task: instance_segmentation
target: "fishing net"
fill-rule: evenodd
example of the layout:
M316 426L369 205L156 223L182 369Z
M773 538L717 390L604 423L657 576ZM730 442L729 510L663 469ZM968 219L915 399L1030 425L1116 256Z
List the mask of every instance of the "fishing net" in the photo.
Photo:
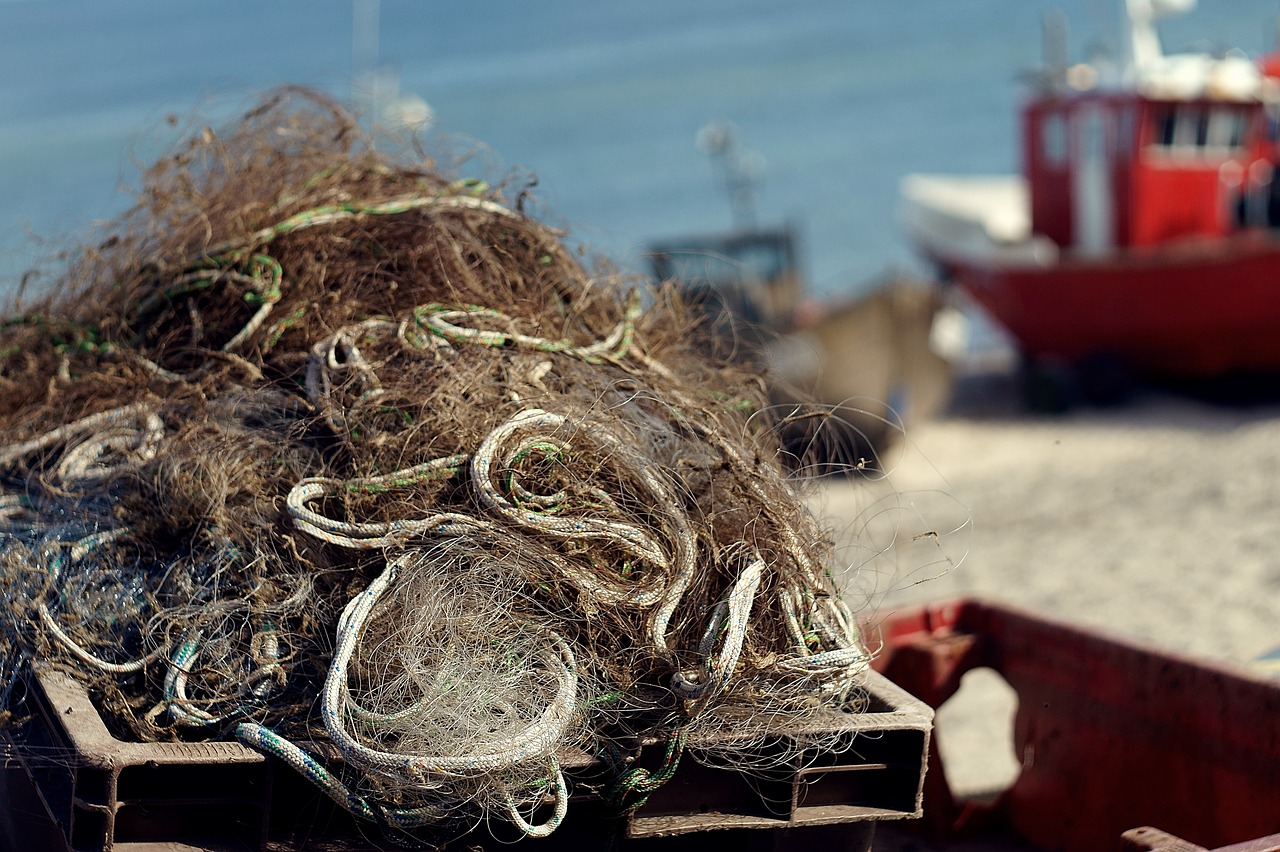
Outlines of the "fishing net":
M278 92L223 133L203 132L146 172L138 205L68 271L55 292L13 315L0 330L0 593L5 601L0 651L6 684L33 659L83 680L117 733L142 740L231 737L286 761L359 818L401 830L459 817L507 819L532 837L551 833L569 805L561 755L574 748L614 768L600 787L627 808L653 786L617 757L643 742L666 744L670 764L695 741L702 758L762 769L757 741L808 725L823 711L851 709L869 656L832 575L828 538L804 508L780 459L759 376L706 354L689 313L672 293L588 266L557 232L522 212L524 193L444 177L436 168L380 153L342 110L313 93Z

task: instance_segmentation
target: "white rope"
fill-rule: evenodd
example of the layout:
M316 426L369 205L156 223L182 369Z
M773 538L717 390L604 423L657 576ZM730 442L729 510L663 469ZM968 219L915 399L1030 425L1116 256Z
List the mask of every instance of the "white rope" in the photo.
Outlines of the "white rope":
M334 402L332 398L334 389L333 374L337 372L350 372L356 374L365 386L360 396L364 399L383 393L382 385L373 366L365 358L357 344L361 338L369 335L398 333L400 326L390 320L372 319L346 326L313 346L309 358L304 383L308 398L323 411L330 427L340 433L346 431L345 407Z
M361 743L347 731L346 722L350 700L347 669L366 623L379 599L395 581L398 570L415 554L405 554L388 564L386 568L363 592L348 603L338 622L335 652L322 692L321 715L330 737L349 762L380 772L408 779L471 776L520 766L549 759L562 739L576 711L577 681L576 664L570 646L552 633L550 645L539 657L559 683L557 693L540 718L518 735L490 743L465 755L441 754L400 754L372 748Z
M727 600L718 607L703 638L701 652L706 657L705 672L695 673L677 672L672 681L672 689L683 698L696 700L711 697L726 689L736 667L743 645L754 600L766 567L763 558L756 552L732 586ZM723 628L724 634L723 648L719 655L713 654L712 647L716 636Z
M544 838L551 835L561 823L567 812L568 802L568 791L562 770L554 759L551 762L552 776L551 781L554 788L554 811L543 824L530 824L518 810L512 797L508 794L503 798L509 819L528 837L537 838Z
M318 477L303 479L292 488L286 499L286 507L297 528L323 541L348 548L369 550L400 546L411 540L434 533L454 534L484 530L488 525L484 522L459 513L440 513L425 517L379 522L348 522L329 517L311 507L317 501L345 492L390 490L408 488L423 482L434 481L451 475L467 462L467 455L453 455L439 458L382 476L347 480Z
M126 675L136 673L165 656L168 647L158 648L141 658L124 663L113 663L103 660L81 647L63 630L44 602L42 602L37 605L37 611L45 628L66 650L79 659L106 673L118 675Z
M662 656L669 652L666 634L668 624L696 572L696 538L686 512L661 471L629 449L621 439L606 430L584 426L575 428L565 416L533 408L521 411L491 432L478 449L472 462L472 483L483 506L514 524L570 540L595 540L605 542L649 564L650 568L639 581L619 580L566 563L568 580L598 603L639 608L657 606L650 618L649 632L654 649ZM665 523L668 552L655 536L635 525L597 518L555 516L514 505L493 482L500 469L495 460L513 458L518 450L543 441L569 449L574 444L567 438L569 434L613 463L626 468L649 493L642 496L654 522ZM533 433L517 444L517 450L503 453L503 443L522 433Z
M510 502L493 482L494 475L502 468L494 463L499 456L513 457L516 451L504 455L501 451L504 442L515 434L524 431L544 430L549 436L544 440L553 441L564 448L567 444L553 436L570 425L566 417L537 409L528 409L517 414L491 432L480 445L472 462L472 482L482 505L518 525L532 527L540 531L561 537L576 539L598 539L609 543L661 569L668 568L667 558L658 542L648 533L633 525L587 517L565 518L522 509ZM589 436L607 444L612 443L606 433L597 432ZM526 439L519 448L527 447L539 439Z
M115 663L102 659L84 648L65 631L43 600L36 604L36 611L43 625L53 639L76 658L107 674L126 675L137 673L168 654L168 646L161 646L140 658L122 663ZM124 527L97 532L70 542L57 542L48 546L41 551L41 556L48 561L49 584L56 586L61 578L63 560L59 551L65 546L70 562L79 562L98 547L113 542L129 533Z
M140 416L136 426L115 425L97 432L89 439L67 450L54 471L63 482L83 484L102 481L132 463L149 461L154 458L164 435L164 423L156 414L148 412ZM119 459L116 464L105 463L113 454Z
M147 404L139 403L94 414L60 427L30 440L0 448L0 467L7 467L22 459L60 443L64 443L77 436L110 430L102 440L85 442L84 448L77 448L67 454L73 460L68 463L72 475L79 474L90 480L99 479L107 475L110 470L102 466L96 471L92 468L110 449L117 448L117 438L127 435L137 438L132 446L122 447L133 450L136 457L143 460L152 459L164 432L164 424ZM127 424L131 422L135 425L131 430Z

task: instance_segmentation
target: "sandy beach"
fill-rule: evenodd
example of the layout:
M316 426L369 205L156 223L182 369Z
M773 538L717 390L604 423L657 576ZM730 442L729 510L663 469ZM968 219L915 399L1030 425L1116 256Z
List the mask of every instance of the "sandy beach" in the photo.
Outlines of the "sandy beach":
M1280 559L1276 515L1280 510L1280 405L1220 405L1157 390L1143 390L1131 404L1113 410L1082 409L1063 416L1031 416L1020 412L1010 378L991 375L969 385L947 415L913 426L886 458L887 477L880 483L837 478L823 483L814 503L836 529L846 563L852 565L851 600L887 613L904 606L965 596L994 599L1196 657L1244 664L1280 644Z
M813 494L813 506L837 532L843 563L849 567L849 599L871 621L905 607L966 596L994 600L1191 657L1246 667L1280 644L1280 553L1276 539L1280 494L1280 404L1222 405L1168 392L1144 389L1131 404L1111 410L1081 409L1062 416L1033 416L1022 412L1010 374L967 378L948 414L913 426L884 459L887 475L880 481L836 478L823 481ZM1011 744L1016 696L997 674L980 669L968 674L961 692L938 711L936 739L954 792L963 796L987 796L1011 784L1020 769Z

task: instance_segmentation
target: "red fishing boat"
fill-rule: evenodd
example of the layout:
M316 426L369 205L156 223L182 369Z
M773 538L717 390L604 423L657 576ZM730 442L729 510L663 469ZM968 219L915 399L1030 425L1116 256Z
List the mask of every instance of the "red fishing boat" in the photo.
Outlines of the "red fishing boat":
M1052 60L1035 76L1022 110L1022 175L993 177L908 176L902 185L903 217L909 236L946 281L956 283L1013 335L1032 378L1077 384L1100 399L1122 390L1121 376L1135 373L1200 379L1244 372L1280 372L1280 62L1274 57L1257 61L1235 51L1219 54L1164 54L1154 26L1159 15L1190 6L1188 0L1126 0L1122 57L1113 62L1070 65Z

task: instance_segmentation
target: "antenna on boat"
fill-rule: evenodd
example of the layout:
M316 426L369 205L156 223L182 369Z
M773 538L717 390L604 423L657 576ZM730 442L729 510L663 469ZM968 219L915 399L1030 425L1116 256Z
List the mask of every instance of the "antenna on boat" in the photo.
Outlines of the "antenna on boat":
M756 204L757 196L755 184L763 169L764 157L754 151L739 151L736 144L737 129L730 122L718 121L707 125L698 132L696 139L697 148L712 157L721 172L729 198L735 228L746 230L754 228L756 223Z
M399 74L380 63L380 0L354 0L352 11L352 43L351 100L360 115L372 125L379 123L392 127L420 130L434 123L434 113L426 101L414 94L401 92Z
M1064 13L1058 7L1046 10L1042 20L1042 31L1044 56L1043 85L1051 91L1065 87L1067 68L1067 21Z
M352 10L352 50L351 99L364 115L375 116L379 105L377 79L378 67L380 15L380 0L354 0Z

